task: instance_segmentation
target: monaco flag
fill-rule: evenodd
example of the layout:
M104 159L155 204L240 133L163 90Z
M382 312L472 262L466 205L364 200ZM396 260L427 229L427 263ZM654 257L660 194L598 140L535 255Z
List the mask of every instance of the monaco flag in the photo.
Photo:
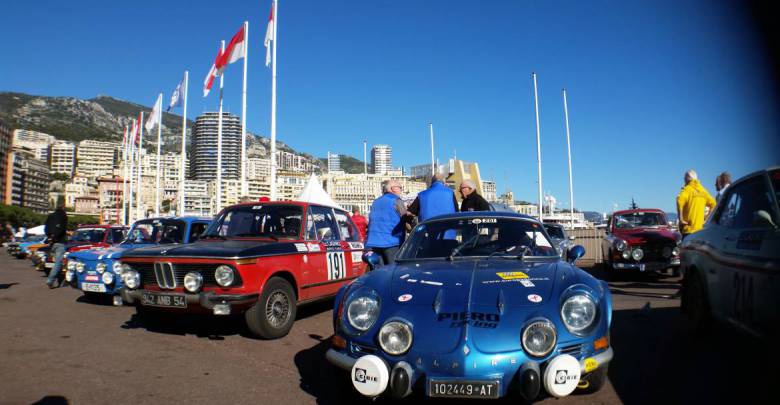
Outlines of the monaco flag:
M222 51L220 46L220 48L214 62L211 67L204 81L203 93L203 97L207 97L209 93L213 83L214 79L218 74L217 69L217 63L222 55Z
M228 64L231 64L246 56L246 43L245 28L247 24L245 23L237 33L232 38L226 48L225 51L216 61L217 75L220 75L224 70Z
M264 45L266 49L266 58L265 62L266 66L269 66L271 59L271 43L274 39L273 36L275 20L274 15L274 10L275 2L272 2L266 34L264 41Z

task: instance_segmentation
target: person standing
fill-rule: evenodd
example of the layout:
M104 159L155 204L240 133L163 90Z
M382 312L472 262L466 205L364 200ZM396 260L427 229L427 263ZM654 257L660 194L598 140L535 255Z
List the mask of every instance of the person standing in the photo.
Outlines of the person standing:
M711 213L716 203L715 200L701 184L697 178L697 173L693 170L688 170L684 177L685 185L678 195L676 201L678 218L679 218L680 231L683 237L702 229L706 219L705 210L708 208Z
M51 249L50 253L53 257L54 265L48 276L46 284L51 288L55 288L53 283L57 280L62 267L62 263L65 251L65 247L67 226L67 214L65 211L64 200L58 204L56 211L48 215L45 224L45 229L44 231L47 236ZM58 287L62 285L64 281L60 281Z
M402 218L406 213L406 207L400 197L402 190L400 183L396 180L390 180L383 185L383 194L372 203L368 224L368 234L365 246L380 256L384 265L393 263L396 254L405 237L405 231Z
M459 186L459 190L463 198L460 209L461 212L474 211L490 211L491 209L490 205L482 196L477 193L475 184L469 180L463 180Z
M444 179L442 175L437 173L432 177L430 187L426 190L420 192L415 200L410 206L408 212L417 216L419 222L423 222L429 218L445 214L454 213L458 211L457 202L454 192L444 184Z
M717 193L715 199L719 202L727 187L730 186L731 180L731 176L729 172L724 172L716 177L716 182L715 184Z
M361 215L359 207L355 206L352 211L352 215L351 218L353 222L358 229L361 239L364 240L366 239L366 232L368 224L367 219Z

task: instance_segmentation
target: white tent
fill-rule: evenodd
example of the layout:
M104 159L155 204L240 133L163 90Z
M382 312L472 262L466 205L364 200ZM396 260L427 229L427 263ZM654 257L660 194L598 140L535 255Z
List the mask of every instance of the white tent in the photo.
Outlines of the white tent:
M318 177L314 174L312 174L303 190L296 200L300 201L318 204L337 208L341 208L322 187Z
M45 225L39 225L41 226L34 227L27 230L27 234L30 235L44 235L45 227Z

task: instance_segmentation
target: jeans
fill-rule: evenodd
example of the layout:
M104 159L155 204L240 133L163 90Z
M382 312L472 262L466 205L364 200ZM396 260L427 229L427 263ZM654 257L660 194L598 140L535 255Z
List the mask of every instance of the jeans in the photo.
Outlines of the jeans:
M54 265L49 274L47 280L47 284L52 285L57 278L60 273L62 268L62 264L65 251L65 245L62 243L54 243L50 252L53 256Z
M396 255L399 249L399 246L394 246L392 247L383 248L371 247L370 249L377 254L382 258L382 264L386 264L385 265L394 263Z

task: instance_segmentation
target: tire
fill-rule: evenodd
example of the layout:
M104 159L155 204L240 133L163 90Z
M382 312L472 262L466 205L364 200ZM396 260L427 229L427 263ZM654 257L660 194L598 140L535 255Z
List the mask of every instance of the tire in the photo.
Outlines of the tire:
M704 285L699 276L697 271L692 271L686 274L682 296L682 300L684 303L684 312L695 333L701 333L707 330L711 321L711 312Z
M584 393L594 393L598 391L603 387L607 380L608 369L608 365L596 370L587 375L583 380L587 381L588 385L584 388L579 389Z
M248 328L253 335L265 339L276 339L287 335L292 327L296 317L297 309L297 300L295 292L288 281L279 277L272 277L267 282L257 303L245 312L245 321Z

